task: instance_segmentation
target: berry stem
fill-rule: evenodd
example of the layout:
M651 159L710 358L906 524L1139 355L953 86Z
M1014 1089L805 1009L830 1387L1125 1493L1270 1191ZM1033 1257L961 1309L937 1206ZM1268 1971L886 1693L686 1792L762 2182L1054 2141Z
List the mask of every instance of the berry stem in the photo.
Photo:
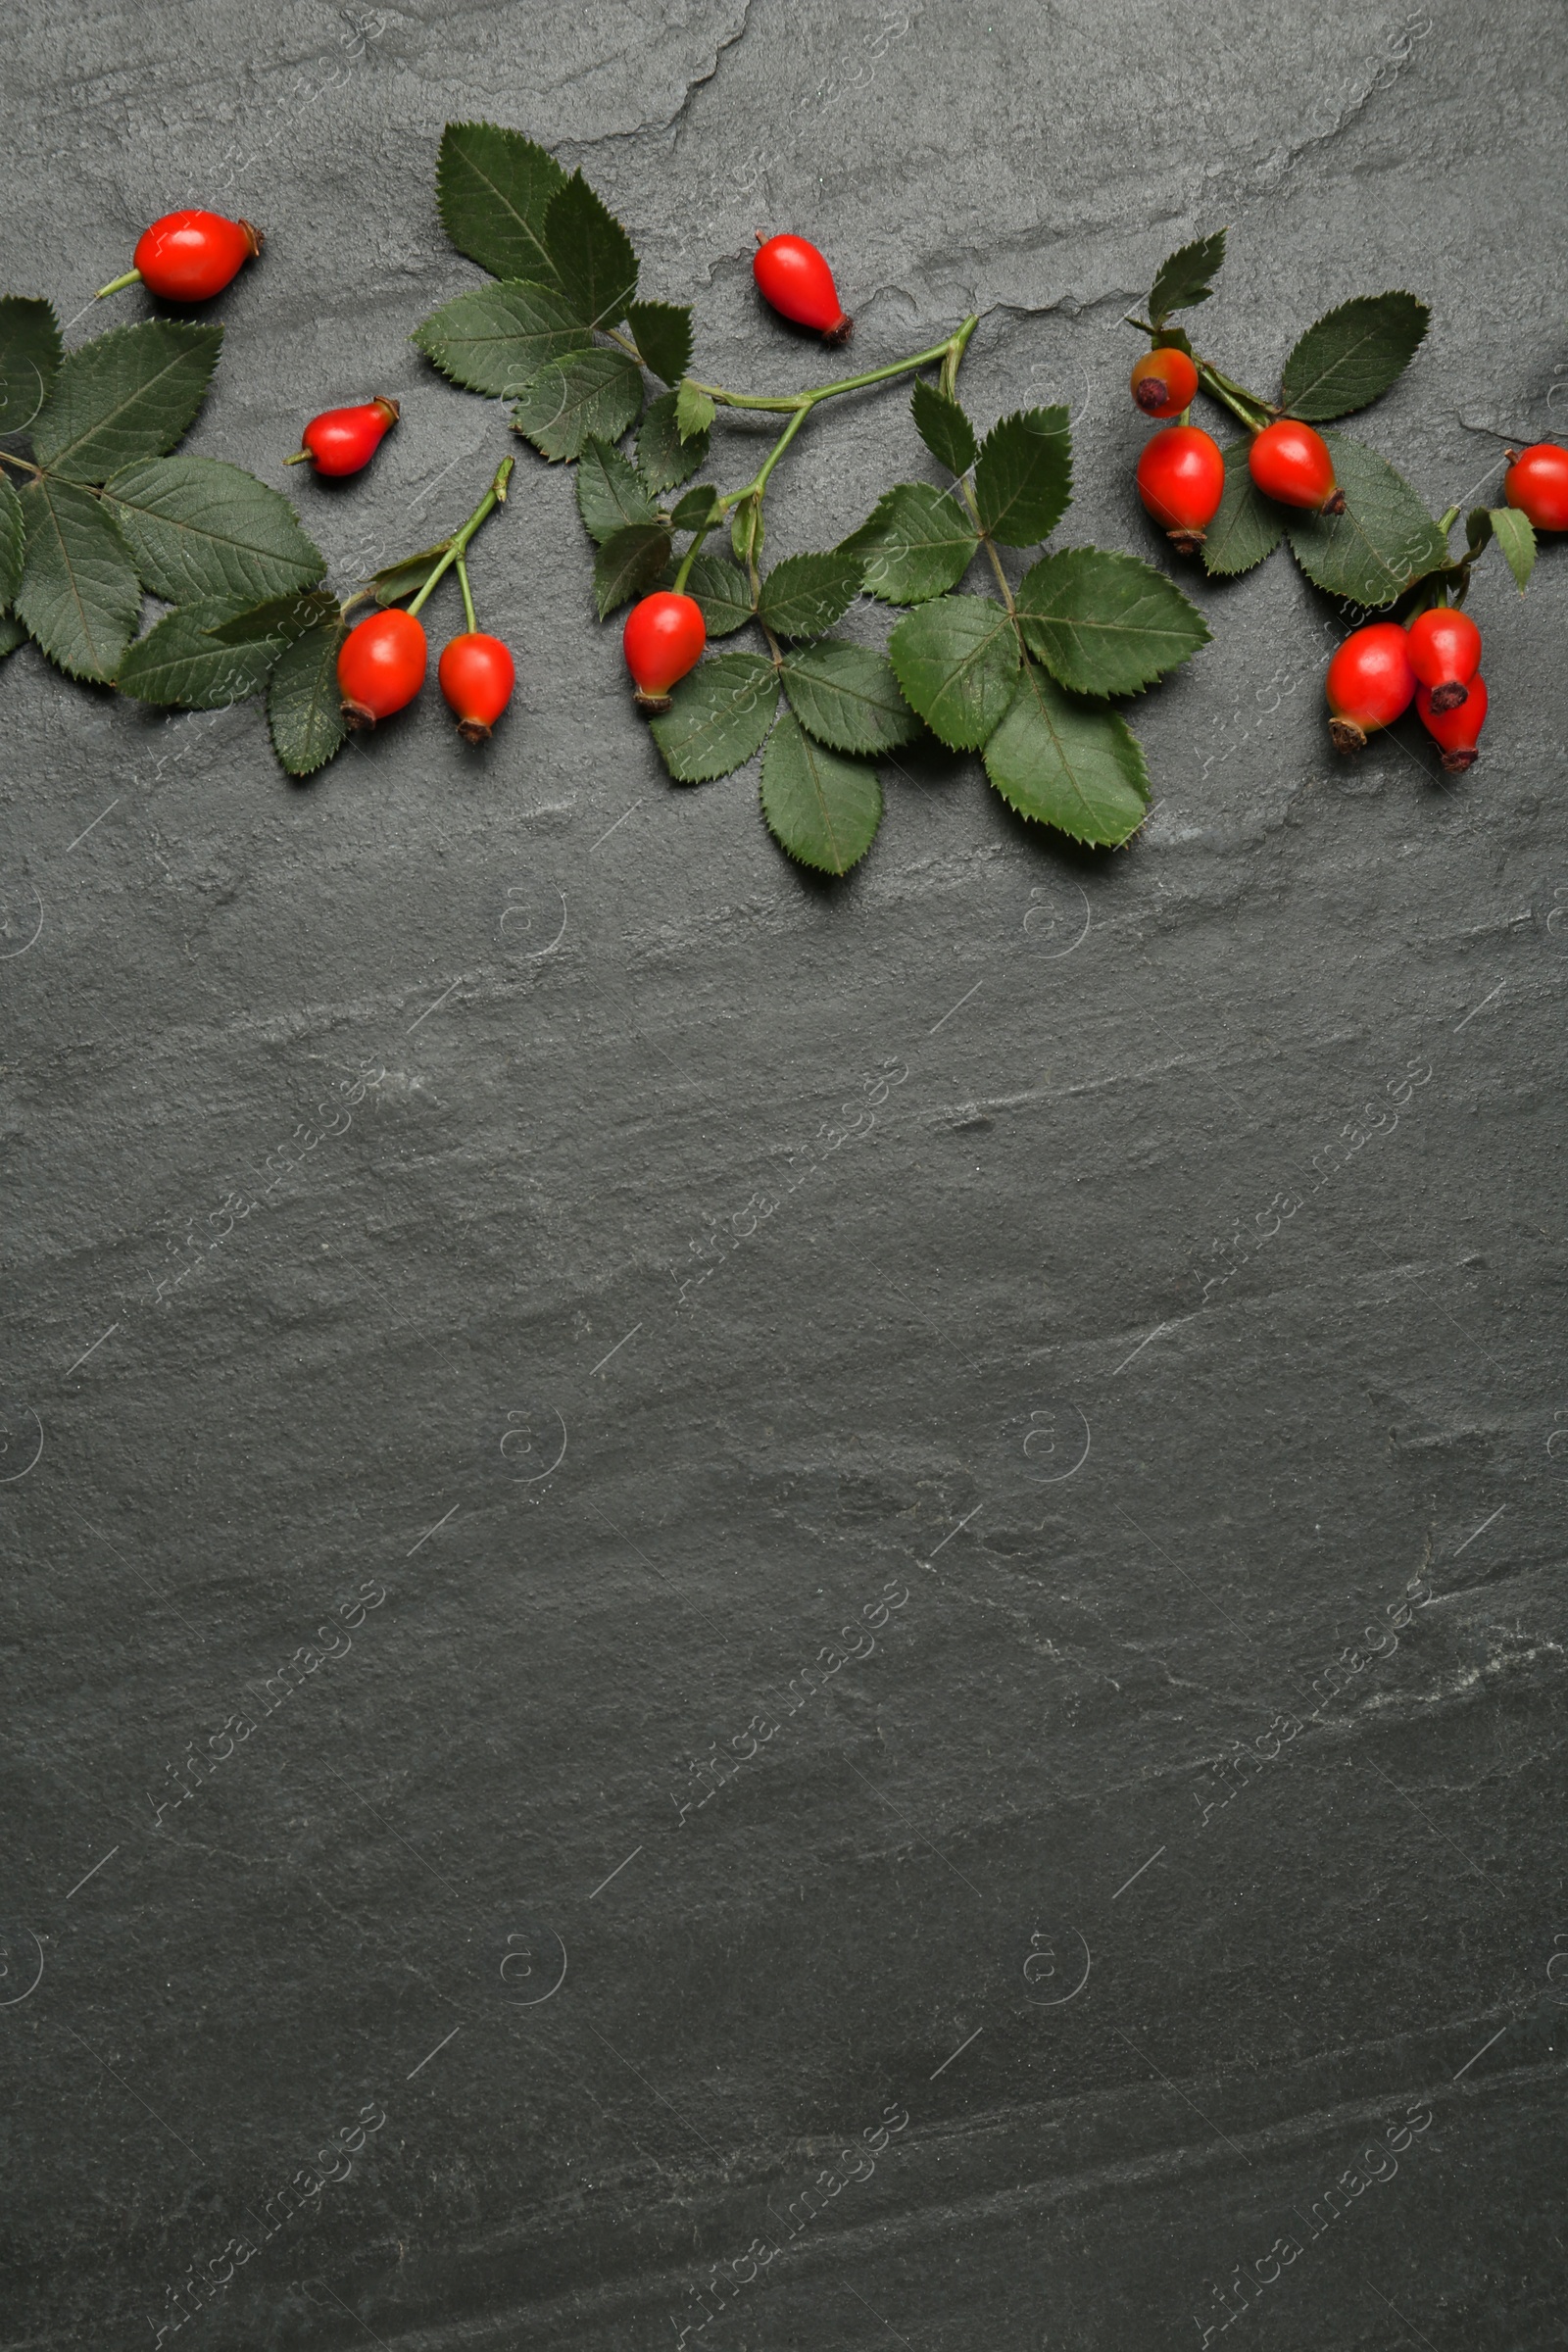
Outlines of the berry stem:
M463 599L467 629L471 633L477 633L477 621L466 564L463 555L459 554L456 561L456 570Z
M416 615L446 571L462 558L468 542L492 511L505 501L508 482L515 461L509 457L503 460L487 492L467 520L455 535L422 587L407 608L412 617Z
M1229 410L1250 431L1258 432L1269 422L1273 414L1268 405L1218 371L1207 361L1196 359L1201 387Z
M142 274L138 269L132 270L105 285L93 297L94 301L103 299L134 284L142 282Z

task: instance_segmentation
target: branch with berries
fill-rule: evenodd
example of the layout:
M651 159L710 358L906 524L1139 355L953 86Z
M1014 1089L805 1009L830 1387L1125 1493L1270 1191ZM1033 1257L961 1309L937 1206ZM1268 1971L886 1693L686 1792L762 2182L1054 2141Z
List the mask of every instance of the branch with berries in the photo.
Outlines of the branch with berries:
M1568 529L1568 453L1546 443L1510 457L1502 507L1470 511L1463 554L1449 552L1458 508L1434 520L1409 483L1379 455L1347 434L1315 428L1371 405L1397 380L1425 337L1430 314L1414 296L1400 290L1352 299L1325 315L1301 335L1284 365L1278 401L1263 399L1194 349L1187 331L1169 321L1208 300L1226 252L1223 228L1171 254L1157 273L1146 316L1127 320L1151 339L1130 372L1133 398L1146 416L1167 424L1146 444L1136 471L1141 501L1180 556L1200 556L1211 578L1251 571L1286 538L1306 578L1352 612L1392 609L1395 617L1358 628L1336 650L1325 678L1332 740L1340 752L1352 754L1413 704L1451 773L1473 765L1488 708L1480 630L1462 609L1477 558L1495 539L1522 593L1536 562L1536 531ZM1246 430L1225 449L1189 417L1200 392L1229 413Z

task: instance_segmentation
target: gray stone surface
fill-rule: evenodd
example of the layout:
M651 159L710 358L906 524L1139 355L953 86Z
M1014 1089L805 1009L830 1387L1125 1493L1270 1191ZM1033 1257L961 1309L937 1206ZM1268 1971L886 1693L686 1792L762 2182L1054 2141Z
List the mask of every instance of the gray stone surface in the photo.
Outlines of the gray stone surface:
M970 761L910 761L866 866L836 891L802 878L766 839L751 776L674 791L627 709L614 630L596 628L569 480L521 452L516 496L474 564L485 616L519 649L518 704L485 756L462 757L435 701L301 790L276 773L257 710L163 718L65 683L25 649L0 672L7 1100L5 2084L8 2347L151 2346L191 2265L233 2278L174 2332L210 2346L995 2347L1194 2345L1233 2321L1260 2346L1544 2347L1561 2339L1563 1795L1561 1000L1568 956L1561 548L1521 603L1495 564L1477 585L1494 713L1474 774L1445 781L1412 723L1344 768L1327 749L1318 679L1335 621L1285 560L1201 600L1215 642L1138 714L1157 792L1145 836L1114 859L1070 856L1012 824ZM802 383L817 362L755 312L746 261L757 226L808 228L836 257L867 364L984 314L963 374L977 416L1054 397L1075 407L1078 495L1063 537L1146 551L1121 315L1172 244L1228 220L1232 254L1203 340L1241 375L1265 379L1303 321L1352 292L1406 284L1434 306L1427 349L1362 427L1438 507L1495 491L1502 435L1562 429L1561 18L1550 6L827 6L826 0L391 8L102 7L19 4L9 19L0 283L78 312L156 212L203 198L261 220L269 251L231 289L220 378L188 446L276 473L308 413L378 389L406 408L371 475L340 492L290 477L339 579L459 519L507 444L503 416L426 372L407 334L476 273L444 244L431 184L442 122L490 115L578 162L634 227L652 292L697 296L702 363L726 381ZM921 460L899 394L822 419L780 475L770 546L819 546ZM270 1715L267 1681L365 1588L384 1595ZM238 1714L256 1728L176 1805L170 1766ZM699 1808L699 1763L760 1751Z

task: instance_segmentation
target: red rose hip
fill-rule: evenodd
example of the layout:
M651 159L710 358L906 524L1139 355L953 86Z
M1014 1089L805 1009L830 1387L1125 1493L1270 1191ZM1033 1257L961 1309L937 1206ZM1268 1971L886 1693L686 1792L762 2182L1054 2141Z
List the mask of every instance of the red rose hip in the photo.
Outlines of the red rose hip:
M231 220L214 212L186 209L161 218L144 230L134 249L132 270L98 291L97 300L136 282L144 282L151 293L171 302L197 303L210 300L229 284L246 262L260 254L264 241L263 233L246 220Z
M1198 368L1189 355L1176 347L1156 347L1138 359L1131 371L1131 389L1135 403L1150 418L1162 419L1177 416L1189 407L1199 387Z
M1482 649L1481 631L1464 612L1444 605L1416 614L1407 629L1407 655L1418 685L1430 691L1430 707L1440 714L1464 705L1469 683L1479 667Z
M1529 447L1521 453L1507 452L1511 462L1505 477L1504 494L1507 505L1524 513L1538 531L1568 531L1568 450L1546 442Z
M1293 418L1280 418L1254 435L1249 454L1250 472L1258 489L1277 502L1295 508L1332 514L1344 512L1345 496L1336 483L1332 456L1321 436L1310 426Z
M699 662L706 645L706 626L700 607L689 595L661 590L642 599L628 616L623 633L623 654L637 688L636 703L647 711L667 709L669 690Z
M351 630L338 655L337 675L345 720L354 728L368 728L404 708L416 696L423 682L427 658L425 633L418 617L396 607L369 614Z
M1418 714L1423 725L1442 749L1444 768L1452 773L1462 773L1475 763L1479 735L1487 717L1489 698L1484 678L1478 672L1470 679L1466 701L1461 707L1440 711L1434 708L1435 698L1429 689L1422 687L1416 697Z
M478 630L451 639L439 659L438 677L441 692L458 717L458 731L467 743L478 744L488 740L492 727L509 704L514 685L514 664L509 648L500 639Z
M370 402L322 412L304 428L301 450L285 462L291 466L310 459L318 474L335 477L349 475L365 467L401 413L397 402L379 395Z
M756 283L769 305L793 322L818 331L830 345L847 342L854 323L841 307L831 270L821 253L806 239L788 233L764 240L760 232L753 267Z
M1192 555L1204 543L1206 525L1217 510L1224 490L1225 472L1223 453L1209 434L1196 426L1171 426L1150 438L1140 458L1135 475L1139 494L1146 511L1162 526L1178 553Z
M1343 642L1330 661L1324 687L1331 713L1330 731L1336 748L1344 754L1363 749L1368 736L1400 716L1415 696L1417 682L1408 659L1406 631L1396 622L1380 622L1358 630Z

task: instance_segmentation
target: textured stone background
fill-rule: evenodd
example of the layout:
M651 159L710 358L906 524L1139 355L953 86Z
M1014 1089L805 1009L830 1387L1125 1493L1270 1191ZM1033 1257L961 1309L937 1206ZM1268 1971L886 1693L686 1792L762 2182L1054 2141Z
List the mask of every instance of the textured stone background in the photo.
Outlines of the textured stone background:
M673 791L631 715L564 477L521 452L516 495L474 565L486 615L521 652L519 702L485 757L463 757L437 701L300 790L274 769L258 710L163 718L65 683L25 649L0 674L8 1173L4 2058L9 2347L151 2347L178 2280L276 2225L181 2340L238 2347L862 2348L1192 2346L1238 2309L1261 2347L1541 2348L1561 2340L1563 1795L1561 1001L1568 963L1561 548L1520 602L1494 561L1477 585L1494 710L1474 775L1449 783L1409 723L1346 768L1327 751L1318 677L1336 623L1284 558L1203 600L1215 643L1140 713L1157 806L1129 853L1074 858L1012 823L971 761L909 762L864 869L831 892L788 867L763 833L753 775ZM983 312L963 381L979 418L1050 397L1074 406L1079 494L1064 536L1146 551L1121 314L1173 244L1228 220L1232 254L1203 339L1239 374L1266 379L1304 321L1350 293L1406 284L1434 306L1427 349L1360 429L1441 506L1496 492L1502 440L1565 423L1560 11L1458 6L750 4L112 6L20 0L9 19L0 283L78 312L157 212L208 200L262 221L270 247L221 303L228 347L191 446L279 475L305 414L381 389L406 408L371 475L338 492L289 476L339 579L466 514L507 441L501 415L427 373L407 334L476 273L444 244L431 186L442 122L489 115L579 163L634 227L650 292L697 299L704 369L749 384L808 381L812 355L757 315L746 266L755 227L806 227L837 257L866 365ZM769 546L823 545L921 459L899 393L822 420L780 473ZM322 1668L177 1807L169 1775L366 1583L386 1595ZM370 2101L386 2119L351 2169L288 2221L277 2194ZM1331 2226L1323 2192L1409 2108L1433 2120ZM862 1655L808 1696L800 1678L891 1583L907 1596ZM1323 1705L1323 1671L1404 1603L1410 1622ZM352 1125L304 1151L315 1102L367 1068ZM700 1811L694 1763L756 1739L779 1729ZM283 1172L266 1206L224 1234L224 1199ZM871 2171L840 2152L906 2113ZM1347 1123L1409 1097L1353 1154Z

